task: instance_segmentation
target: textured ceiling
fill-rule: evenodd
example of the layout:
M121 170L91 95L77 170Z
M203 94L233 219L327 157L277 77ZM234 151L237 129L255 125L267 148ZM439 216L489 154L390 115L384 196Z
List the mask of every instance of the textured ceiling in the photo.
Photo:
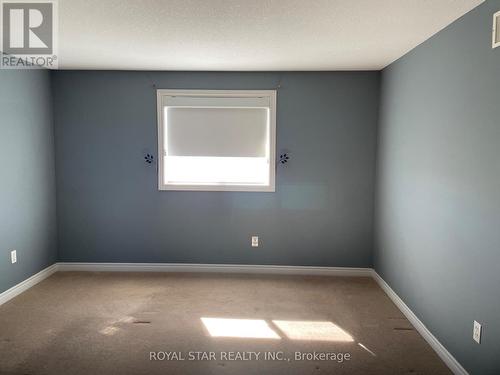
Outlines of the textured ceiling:
M395 60L482 2L481 0L240 0L59 0L59 67L63 69L183 70L379 70Z

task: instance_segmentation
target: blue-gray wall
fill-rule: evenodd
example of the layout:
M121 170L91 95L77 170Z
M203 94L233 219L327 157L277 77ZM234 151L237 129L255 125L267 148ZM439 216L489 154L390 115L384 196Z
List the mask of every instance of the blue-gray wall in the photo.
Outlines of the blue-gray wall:
M491 50L492 14L500 9L500 0L487 2L472 11L383 71L379 130L375 268L449 351L473 374L500 374L500 87L500 48ZM483 323L483 341L479 346L472 339L473 319Z
M52 73L55 101L59 257L60 261L109 262L175 262L345 266L371 266L373 249L373 193L379 82L379 72L308 73L98 72L58 71ZM225 89L273 89L279 84L277 119L277 149L289 149L292 161L285 167L277 167L277 193L207 192L158 192L156 167L148 165L143 160L144 151L156 154L157 132L155 83L158 88ZM261 248L250 248L250 237L253 233L260 236Z
M0 70L0 293L20 282L55 262L57 254L54 161L54 134L52 112L52 102L50 90L50 73L46 71L24 71ZM10 250L17 250L18 261L15 265L10 263Z

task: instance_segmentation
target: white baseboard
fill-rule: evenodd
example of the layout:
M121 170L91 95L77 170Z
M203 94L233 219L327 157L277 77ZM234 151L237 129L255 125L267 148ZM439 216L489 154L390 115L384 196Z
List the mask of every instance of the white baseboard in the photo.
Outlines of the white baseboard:
M5 291L0 294L0 305L1 305L40 282L48 277L57 271L57 266L58 265L54 264L50 266L33 275L27 279Z
M373 278L395 304L415 328L426 341L455 375L468 375L468 373L452 355L427 328L413 312L394 291L382 278L375 270L372 270L372 274Z
M336 267L292 266L264 265L244 265L222 264L198 264L176 263L90 263L68 262L61 262L57 264L59 271L89 271L100 272L105 271L128 272L195 272L218 273L236 273L269 274L294 275L342 276L357 276L372 277L372 268L366 268Z

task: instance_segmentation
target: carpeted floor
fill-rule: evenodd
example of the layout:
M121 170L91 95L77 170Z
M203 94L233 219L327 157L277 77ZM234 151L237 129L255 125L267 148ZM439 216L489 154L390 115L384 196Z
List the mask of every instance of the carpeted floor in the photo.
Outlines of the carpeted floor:
M89 374L94 375L121 374L430 374L450 374L449 370L373 280L368 278L241 275L134 273L93 273L59 272L0 307L0 374Z

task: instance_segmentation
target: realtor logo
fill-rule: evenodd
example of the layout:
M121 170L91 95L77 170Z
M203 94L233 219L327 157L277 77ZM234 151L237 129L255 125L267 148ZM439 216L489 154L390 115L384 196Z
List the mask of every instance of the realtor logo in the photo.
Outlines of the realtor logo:
M18 69L35 68L57 68L56 39L56 25L57 21L56 17L57 3L51 0L38 1L34 0L29 1L1 0L1 9L2 31L1 41L2 45L0 49L3 53L1 57L1 64L2 68L14 68Z

